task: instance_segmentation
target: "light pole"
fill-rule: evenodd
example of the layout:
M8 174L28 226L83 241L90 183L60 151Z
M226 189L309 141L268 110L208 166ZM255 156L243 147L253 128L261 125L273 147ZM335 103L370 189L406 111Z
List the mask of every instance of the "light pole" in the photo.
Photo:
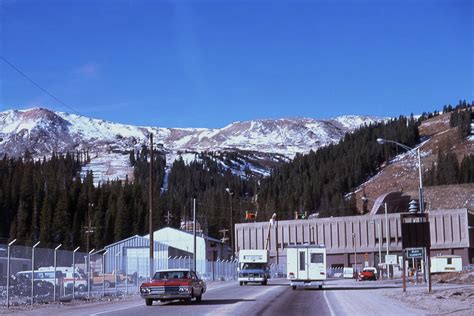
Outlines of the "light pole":
M419 147L416 149L418 158L419 179L419 194L420 212L424 214L424 206L423 193L422 172L422 170L420 148ZM391 143L395 144L403 148L408 151L411 151L415 149L408 146L395 141L383 139L381 138L377 138L377 142L380 144Z
M376 224L377 229L378 233L378 237L379 243L378 241L379 258L379 262L378 267L380 270L381 266L381 255L382 257L381 250L381 239L382 241L381 232L381 227L380 223L375 223L375 221L370 221L370 223L375 224ZM382 273L380 273L380 278L382 278ZM375 266L375 261L374 264Z
M57 274L57 250L63 245L61 244L54 249L54 283L53 300L55 303L56 299L56 293L57 277L56 272Z
M232 252L232 257L236 256L235 255L234 246L234 238L233 217L232 197L234 193L234 192L231 191L230 188L226 188L226 192L227 192L229 196L230 212L230 241Z
M387 238L386 245L386 255L389 255L389 243L390 239L389 232L388 226L389 228L388 215L388 207L387 202L383 202L384 206L385 222L385 226L386 240ZM362 198L363 201L367 201L370 200L374 202L376 202L376 200L371 199L364 196ZM379 238L379 242L381 243L382 241L383 240Z
M354 269L356 276L357 279L357 263L356 246L356 242L355 233L352 233L353 242L354 246Z
M9 307L9 298L10 274L10 250L11 246L15 243L17 239L13 239L8 245L7 252L7 278L6 282L7 290L6 294L7 310Z
M73 250L73 258L72 256L73 264L73 281L72 296L73 301L75 298L75 284L76 276L75 259L75 254L80 248L80 246L79 246Z
M32 250L32 271L31 288L31 306L33 306L34 298L34 269L35 249L40 243L40 241L37 242L37 243L33 245Z

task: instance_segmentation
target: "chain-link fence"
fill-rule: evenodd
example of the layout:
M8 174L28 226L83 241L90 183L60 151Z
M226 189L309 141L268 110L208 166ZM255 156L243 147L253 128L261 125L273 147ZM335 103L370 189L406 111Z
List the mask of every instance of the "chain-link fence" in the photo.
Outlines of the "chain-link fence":
M129 256L124 256L120 253L110 256L107 251L86 253L77 250L71 251L62 250L60 245L56 249L44 248L37 244L32 246L20 246L11 244L0 244L0 305L5 306L34 304L55 301L68 301L76 299L92 299L114 295L138 294L140 284L149 280L150 271L178 268L192 269L194 263L191 257L183 257L155 258L151 266L151 262L147 257ZM201 278L207 281L228 281L237 279L237 261L219 259L215 261L197 260L196 265L196 271Z

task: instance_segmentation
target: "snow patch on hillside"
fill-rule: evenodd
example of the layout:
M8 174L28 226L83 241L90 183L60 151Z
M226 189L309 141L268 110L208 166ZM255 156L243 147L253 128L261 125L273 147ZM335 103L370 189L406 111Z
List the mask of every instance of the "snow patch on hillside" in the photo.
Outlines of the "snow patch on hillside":
M97 186L101 183L107 182L109 180L118 180L116 179L124 180L127 175L130 180L134 179L133 178L133 168L130 164L129 159L129 155L125 155L116 153L109 154L97 157L91 158L91 161L82 168L81 173L81 178L84 178L87 172L92 171L94 180L94 185Z

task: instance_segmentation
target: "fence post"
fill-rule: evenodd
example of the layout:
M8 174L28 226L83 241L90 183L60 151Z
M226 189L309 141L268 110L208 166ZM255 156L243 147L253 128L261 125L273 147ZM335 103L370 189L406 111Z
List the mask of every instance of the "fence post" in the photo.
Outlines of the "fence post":
M57 270L57 250L63 245L61 244L54 249L54 283L53 300L55 303L56 299L56 292L57 274L56 276Z
M35 248L40 244L40 241L37 242L37 243L33 245L32 250L32 269L31 294L31 306L33 306L34 300L34 258L35 260L34 252Z
M76 273L75 258L75 254L79 249L81 247L77 247L77 248L73 250L73 280L72 297L73 301L75 298L75 285Z
M88 253L87 258L87 267L88 273L87 271L88 279L88 298L90 299L91 288L91 284L93 280L92 276L91 275L90 261L90 257L91 253L95 251L95 249L93 249Z
M126 260L125 261L126 263L124 271L125 272L125 276L126 290L126 295L128 295L128 274L129 276L128 271L128 256L126 256Z
M103 290L102 297L106 296L105 295L105 256L108 251L107 249L103 254L102 257L103 257L102 260L102 266L103 280L102 284Z
M9 298L10 274L10 247L15 243L17 239L15 239L8 244L7 255L7 278L6 283L7 281L7 288L6 297L7 309L9 309Z

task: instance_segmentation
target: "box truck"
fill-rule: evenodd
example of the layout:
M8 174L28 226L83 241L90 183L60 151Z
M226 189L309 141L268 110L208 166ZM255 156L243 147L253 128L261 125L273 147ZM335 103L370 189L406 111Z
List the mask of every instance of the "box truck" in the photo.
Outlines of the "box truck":
M239 250L239 268L238 279L240 286L245 285L250 282L266 285L267 281L270 277L269 270L269 255L267 250L247 249L249 250Z
M325 279L326 281L326 250L325 246L307 245L294 245L287 248L287 277L293 290L300 286L317 286L322 289Z

